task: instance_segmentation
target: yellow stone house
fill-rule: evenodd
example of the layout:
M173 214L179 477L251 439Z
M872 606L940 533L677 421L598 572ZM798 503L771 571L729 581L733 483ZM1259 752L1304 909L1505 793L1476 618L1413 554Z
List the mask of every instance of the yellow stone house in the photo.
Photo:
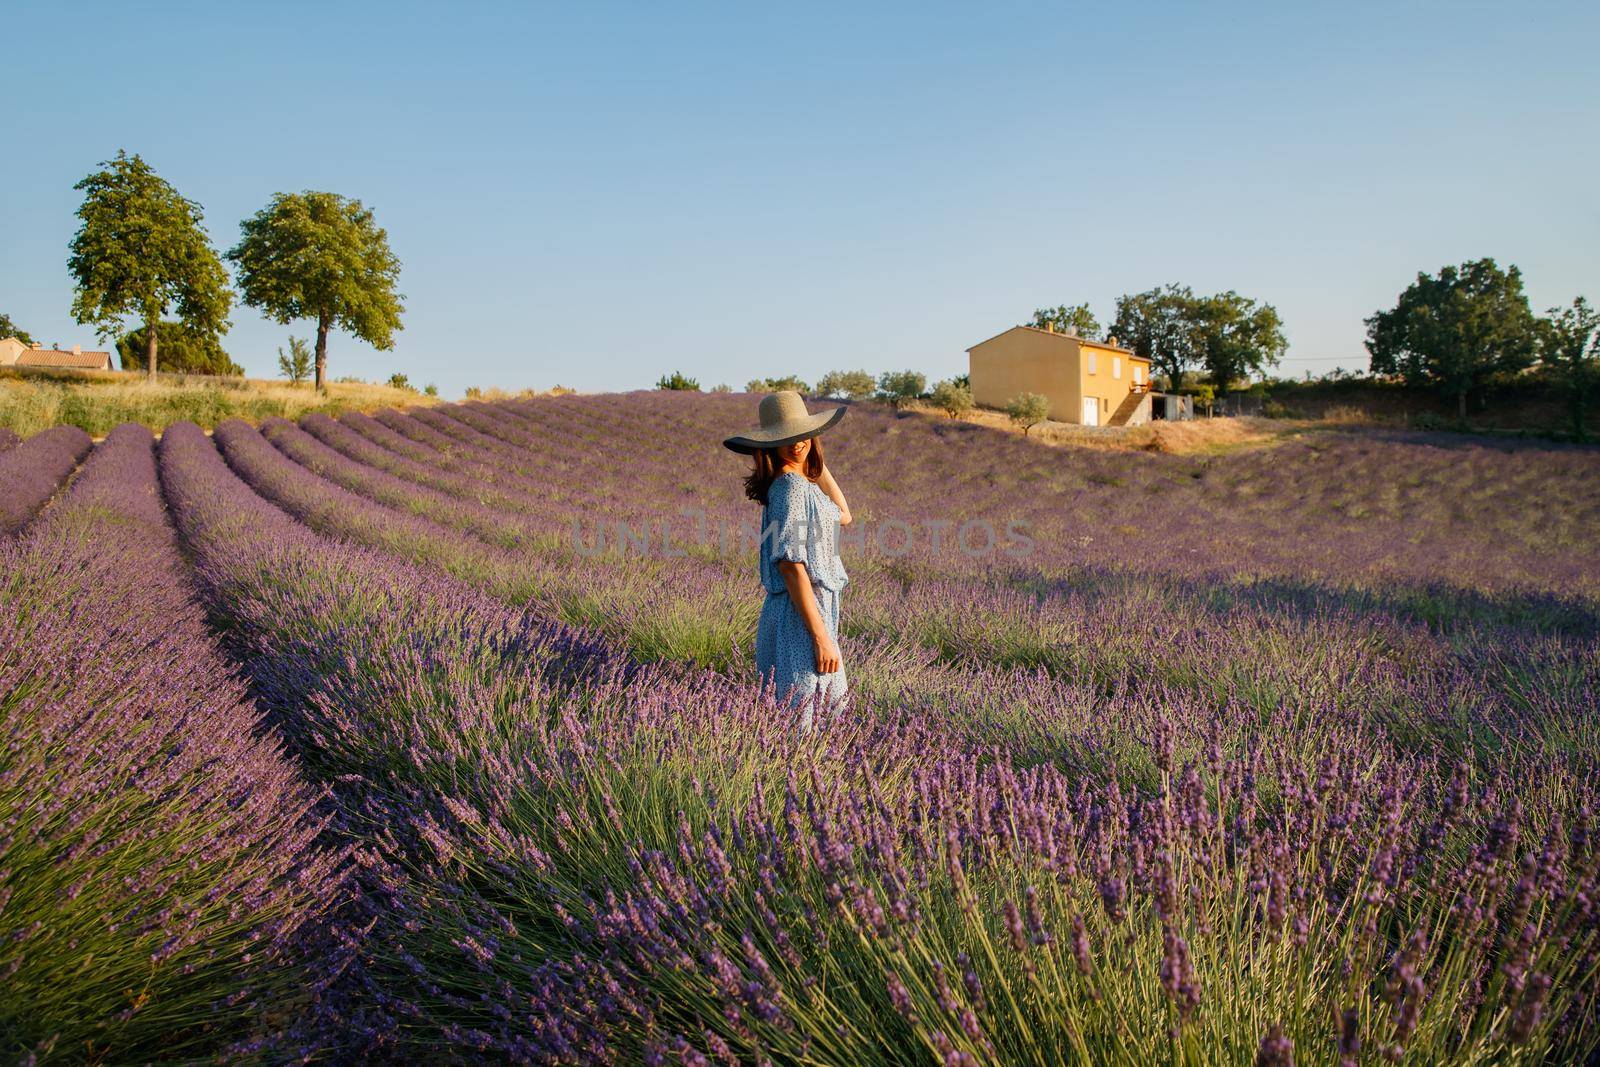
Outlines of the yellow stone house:
M1054 421L1092 426L1137 425L1151 420L1150 361L1117 344L1114 337L1103 343L1049 328L1017 326L969 348L969 380L974 401L979 405L1000 408L1023 391L1045 395L1050 402L1050 418Z

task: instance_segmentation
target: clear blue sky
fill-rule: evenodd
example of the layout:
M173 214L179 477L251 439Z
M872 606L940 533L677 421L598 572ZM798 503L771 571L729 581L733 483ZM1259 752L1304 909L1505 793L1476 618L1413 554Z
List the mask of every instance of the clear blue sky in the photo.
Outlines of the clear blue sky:
M93 343L92 329L72 324L65 249L75 227L73 183L120 148L139 153L204 211L214 242L229 248L243 219L279 190L324 189L360 198L375 210L404 264L405 330L387 354L335 334L329 372L375 378L399 370L454 397L470 385L631 389L677 368L709 385L789 372L916 367L936 378L965 370L964 348L1028 317L1035 306L1087 300L1105 321L1118 294L1176 280L1207 292L1229 288L1275 303L1288 325L1291 372L1365 366L1361 318L1391 301L1418 271L1485 255L1520 265L1537 311L1581 293L1600 300L1600 4L1146 5L571 4L552 5L155 5L8 4L0 97L0 308L45 342ZM252 375L275 375L275 351L290 331L241 306L225 344Z

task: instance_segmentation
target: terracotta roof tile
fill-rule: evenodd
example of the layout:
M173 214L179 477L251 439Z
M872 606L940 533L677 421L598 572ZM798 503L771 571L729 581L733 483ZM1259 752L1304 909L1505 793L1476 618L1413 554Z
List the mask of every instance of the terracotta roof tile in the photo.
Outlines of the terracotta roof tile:
M34 348L19 354L15 365L22 366L79 368L95 369L110 366L110 356L108 352L83 351L78 353L66 350L42 349Z

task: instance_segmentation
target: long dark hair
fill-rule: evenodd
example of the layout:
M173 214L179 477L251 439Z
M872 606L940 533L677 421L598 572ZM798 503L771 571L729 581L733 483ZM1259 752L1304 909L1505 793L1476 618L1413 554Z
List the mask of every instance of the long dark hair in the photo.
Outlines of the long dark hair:
M757 503L766 505L768 489L779 474L783 464L776 448L762 448L753 453L753 469L745 481L745 491L748 498ZM821 437L815 437L811 439L811 447L803 464L802 474L814 483L820 478L824 464Z

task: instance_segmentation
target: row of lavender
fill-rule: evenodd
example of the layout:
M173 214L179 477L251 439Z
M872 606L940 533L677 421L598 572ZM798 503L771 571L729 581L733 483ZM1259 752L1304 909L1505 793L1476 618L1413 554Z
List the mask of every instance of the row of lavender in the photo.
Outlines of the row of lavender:
M41 432L24 441L14 440L9 447L0 441L0 536L15 532L34 516L61 487L90 451L91 439L87 433L76 427L63 425Z
M307 524L454 572L444 579L370 550L318 539L250 494L198 433L176 428L162 444L174 506L215 597L284 719L303 723L301 744L321 775L337 784L352 825L375 819L366 876L381 922L363 947L372 1039L466 1041L494 1055L592 1057L668 1052L875 1061L920 1048L947 1059L1042 1060L1067 1047L1085 1058L1278 1055L1291 1045L1312 1060L1364 1045L1424 1057L1485 1055L1511 1047L1584 1049L1594 1042L1593 788L1551 768L1542 794L1521 776L1405 754L1359 719L1334 723L1308 761L1305 724L1291 718L1236 737L1170 692L1144 705L1143 737L1080 735L1082 763L1112 769L1139 755L1155 770L1155 787L1142 795L1064 772L1058 761L1024 770L1005 749L979 757L944 712L914 701L873 709L799 744L767 703L738 684L663 667L648 669L510 605L509 570L528 556L454 534L443 501L373 478L369 498L338 489L237 423L216 434L234 471ZM1182 760L1176 739L1209 732L1198 759ZM267 429L288 452L294 433ZM462 460L440 450L439 473Z
M324 922L346 894L342 852L320 846L316 796L268 733L210 634L161 502L149 430L129 425L115 430L41 516L0 550L0 828L0 1049L11 1056L121 1062L212 1055L236 1043L260 1044L285 1027L328 973ZM0 453L7 521L18 526L55 494L90 445L82 431L62 426Z

